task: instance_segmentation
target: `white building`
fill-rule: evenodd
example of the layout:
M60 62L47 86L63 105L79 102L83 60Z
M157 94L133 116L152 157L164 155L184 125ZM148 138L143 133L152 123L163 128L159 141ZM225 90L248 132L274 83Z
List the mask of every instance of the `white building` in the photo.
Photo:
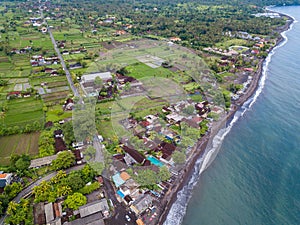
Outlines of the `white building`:
M97 78L95 77L100 77L104 82L110 79L112 79L112 76L110 72L103 72L101 73L95 73L83 75L81 78L83 83L94 82L94 80Z

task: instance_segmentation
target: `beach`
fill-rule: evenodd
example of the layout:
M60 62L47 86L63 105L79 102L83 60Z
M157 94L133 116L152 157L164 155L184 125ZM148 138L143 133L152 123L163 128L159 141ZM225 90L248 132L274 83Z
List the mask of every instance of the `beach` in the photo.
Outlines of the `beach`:
M166 220L170 210L174 202L176 201L178 192L189 182L193 173L195 164L197 160L205 154L205 150L211 148L212 141L221 128L224 128L232 119L234 115L243 105L249 98L254 95L259 85L260 80L262 76L265 60L265 59L260 60L256 71L253 76L253 80L252 81L247 89L246 93L240 97L237 101L232 102L231 108L224 117L214 124L209 133L202 137L196 145L195 151L191 155L187 161L185 169L183 169L177 177L170 189L166 194L162 200L160 206L160 210L158 213L159 216L156 224L162 225ZM269 54L277 46L281 44L284 39L281 33L289 29L291 25L294 21L294 19L288 15L280 14L282 16L288 17L289 19L285 25L281 27L276 30L280 34L276 41L276 45L270 49Z

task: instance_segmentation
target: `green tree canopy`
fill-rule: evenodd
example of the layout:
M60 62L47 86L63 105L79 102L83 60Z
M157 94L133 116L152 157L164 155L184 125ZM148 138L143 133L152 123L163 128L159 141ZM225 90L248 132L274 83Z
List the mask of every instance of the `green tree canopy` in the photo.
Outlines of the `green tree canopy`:
M73 171L68 175L67 179L67 183L69 187L70 186L74 192L79 190L80 189L85 186L85 183L81 176L81 173L78 171Z
M161 166L158 174L159 181L165 181L170 179L171 175L167 167L165 166L162 167Z
M59 153L56 159L52 161L52 166L55 170L66 169L72 166L75 162L75 158L74 154L70 151L63 151Z
M66 200L64 201L64 205L65 207L73 210L77 210L80 206L85 205L87 203L87 199L86 198L83 194L76 192L73 194L68 196Z
M31 224L32 222L32 217L30 211L30 204L29 200L25 199L21 199L20 203L17 203L13 201L9 203L7 210L7 214L8 216L5 221L7 225L8 224L12 224L14 225L21 224Z
M184 164L186 160L186 156L183 152L179 151L175 151L172 155L172 158L175 164Z
M16 197L18 193L22 190L22 184L18 182L15 182L9 185L5 186L4 190L5 196L6 194L9 199L10 200L11 200L15 197Z

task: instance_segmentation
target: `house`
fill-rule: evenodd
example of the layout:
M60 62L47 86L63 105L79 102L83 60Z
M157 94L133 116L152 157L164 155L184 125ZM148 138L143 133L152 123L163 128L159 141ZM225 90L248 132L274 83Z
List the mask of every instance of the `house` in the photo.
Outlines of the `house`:
M112 176L112 178L113 182L117 188L126 182L121 178L120 173L118 173Z
M243 70L246 72L253 72L255 70L252 68L244 68Z
M18 98L22 97L22 95L20 91L12 91L14 92L9 92L7 95L7 99L10 99L12 97Z
M79 149L76 149L72 151L73 155L74 153L75 159L79 165L79 162L83 159L83 155L80 151Z
M35 67L40 65L39 64L39 63L35 61L31 62L31 65Z
M126 33L126 31L122 30L118 30L115 32L116 36L125 35Z
M251 52L251 54L259 54L261 52L257 49L253 49Z
M47 203L49 204L45 204L44 209L45 209L46 223L48 224L52 221L53 221L55 217L54 216L53 203Z
M180 122L184 122L185 123L189 126L193 128L199 129L200 128L198 123L192 120L193 119L182 118L184 119Z
M64 55L69 55L69 51L67 50L65 50L61 52L63 56Z
M176 148L177 147L173 144L171 144L166 142L162 142L160 145L160 146L159 150L163 153L162 158L165 159L169 158L175 150Z
M173 124L181 122L181 121L184 117L176 113L172 113L166 116L166 118L167 122L171 124Z
M129 83L136 81L136 79L132 77L119 74L117 74L117 80L120 84L124 84Z
M31 160L31 162L29 168L36 168L44 166L51 165L52 161L56 159L57 157L57 155L51 155L53 156L42 157L44 158L39 158Z
M85 83L94 82L96 77L99 77L105 82L110 79L112 79L112 76L110 72L104 72L100 73L95 73L83 75L81 78L82 82Z
M74 103L73 99L69 98L65 101L65 104L63 106L63 110L68 111L72 110L74 105Z
M106 199L105 198L100 200L94 201L92 202L80 207L79 208L80 217L83 218L99 212L100 212L104 215L108 215L106 214L109 213L109 207Z
M143 212L149 207L152 205L153 198L148 194L146 194L139 199L134 202L130 207L130 209L134 212L135 212L136 215L140 215Z
M136 220L136 224L139 225L144 225L144 221L143 223L142 218L141 220L140 218Z
M77 54L81 53L81 49L74 49L76 50L71 50L71 52L69 53L73 54Z
M63 132L60 128L59 130L55 130L54 133L54 137L57 138L62 138L63 136Z
M55 138L55 149L56 153L62 151L67 150L67 148L64 141L61 137L57 137L59 138Z
M34 224L36 224L41 225L46 224L45 213L45 209L44 204L43 202L39 202L41 203L34 204L33 208Z
M69 69L72 69L70 70L74 69L78 69L83 68L82 64L79 62L72 64L69 65Z
M124 159L127 165L132 165L133 163L144 164L147 159L140 153L136 150L132 148L130 148L124 145L122 148L123 148L123 149L126 153Z
M200 116L208 112L209 110L208 103L207 101L203 101L203 102L195 104L195 108L198 112L198 113Z
M1 173L0 176L0 188L4 188L5 186L10 184L12 179L12 174L10 173Z
M171 37L169 40L173 42L181 41L181 38L177 37Z

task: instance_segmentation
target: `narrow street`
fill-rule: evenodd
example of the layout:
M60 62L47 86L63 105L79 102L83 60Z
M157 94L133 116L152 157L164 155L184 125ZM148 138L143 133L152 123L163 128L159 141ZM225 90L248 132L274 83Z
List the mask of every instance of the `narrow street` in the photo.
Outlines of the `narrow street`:
M53 172L47 175L48 176L43 177L36 181L32 183L20 192L12 201L17 202L17 203L20 202L21 198L23 198L31 194L32 190L35 186L37 186L43 181L47 181L49 180L56 175L57 172ZM78 165L80 166L75 166L70 168L66 170L66 173L70 173L72 171L83 169L84 165ZM4 221L6 217L6 215L0 218L0 223L1 225L4 224Z
M61 54L59 48L58 48L55 40L50 27L49 27L47 22L44 18L43 11L42 7L40 7L41 18L43 19L44 23L46 23L47 29L51 39L53 45L58 57L60 60L61 65L66 74L67 79L71 89L74 95L75 96L79 96L79 93L75 86L70 73Z
M134 213L127 209L125 205L117 201L117 198L116 198L114 189L110 181L106 178L104 178L103 181L104 189L108 196L107 197L113 202L114 208L114 215L111 217L105 220L105 224L108 225L136 225L136 222L137 218ZM127 220L125 216L126 216L127 214L130 219L130 221Z

